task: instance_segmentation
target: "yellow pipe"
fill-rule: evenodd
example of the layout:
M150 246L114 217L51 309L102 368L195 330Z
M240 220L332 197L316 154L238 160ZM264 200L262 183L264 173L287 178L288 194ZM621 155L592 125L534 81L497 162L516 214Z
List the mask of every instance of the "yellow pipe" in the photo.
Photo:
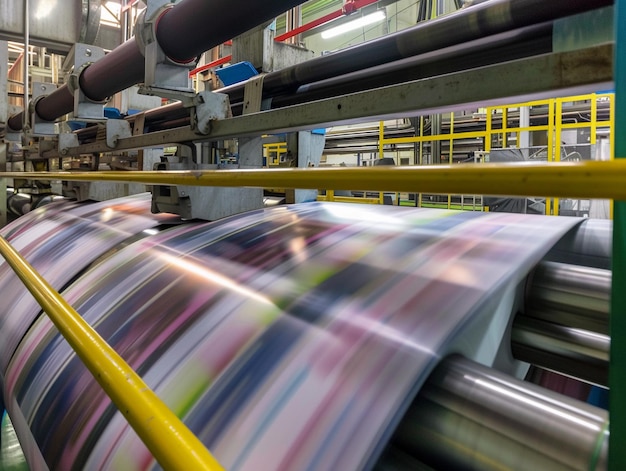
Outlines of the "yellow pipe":
M384 147L385 143L384 132L384 121L380 121L379 124L379 159L382 159L384 156Z
M542 196L584 198L610 198L626 200L626 159L611 161L591 161L548 163L495 164L489 163L480 164L353 168L298 168L186 171L146 171L132 172L118 171L96 172L0 172L0 178L21 178L37 180L98 181L135 182L150 185L186 185L195 186L327 189L437 193L502 195L507 196Z
M0 252L80 358L146 445L160 465L167 470L204 470L223 471L222 467L200 441L158 397L131 368L69 304L41 276L4 238L0 237Z

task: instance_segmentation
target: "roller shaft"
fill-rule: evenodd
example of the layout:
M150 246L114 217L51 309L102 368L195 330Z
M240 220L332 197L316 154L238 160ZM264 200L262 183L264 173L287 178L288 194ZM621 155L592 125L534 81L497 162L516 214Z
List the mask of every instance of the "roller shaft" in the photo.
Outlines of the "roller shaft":
M392 444L404 449L435 469L448 470L543 470L606 470L608 439L608 415L606 411L513 378L459 357L453 357L444 361L432 374L405 416L394 437Z
M606 270L553 262L542 262L538 266L530 280L527 296L526 316L568 326L608 335L609 306L611 282L611 270Z
M512 332L512 351L515 358L529 363L592 383L603 386L608 386L609 355L610 341L609 336L528 317L523 315L518 315L515 319Z

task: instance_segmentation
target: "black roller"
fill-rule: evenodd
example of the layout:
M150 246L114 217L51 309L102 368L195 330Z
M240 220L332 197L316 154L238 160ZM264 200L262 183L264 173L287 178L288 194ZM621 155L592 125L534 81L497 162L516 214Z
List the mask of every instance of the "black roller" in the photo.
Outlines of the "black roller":
M261 2L247 2L243 0L225 1L185 0L163 13L157 25L157 40L164 51L171 59L181 62L187 62L203 52L301 3L301 0L276 0ZM141 81L144 75L144 58L135 40L130 39L93 65L88 67L81 76L81 89L87 97L95 101L105 100L109 96ZM51 121L72 111L73 107L73 97L66 85L37 102L36 112L43 119ZM9 127L17 132L22 129L23 114L19 113L9 118ZM246 15L240 14L245 10Z
M541 0L493 0L431 21L423 22L405 30L392 34L290 67L267 75L264 81L264 94L270 96L292 92L302 85L319 81L406 58L531 25L551 21L563 17L614 4L613 0L600 0L592 2L584 0L560 0L548 2ZM232 102L242 98L244 85L238 84L223 90L230 94Z

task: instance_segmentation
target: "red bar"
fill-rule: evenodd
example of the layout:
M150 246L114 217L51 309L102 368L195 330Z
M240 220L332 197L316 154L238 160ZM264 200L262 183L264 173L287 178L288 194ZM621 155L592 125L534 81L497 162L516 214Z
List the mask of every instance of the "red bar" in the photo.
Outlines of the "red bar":
M364 7L377 2L379 0L351 0L345 3L344 7L294 29L276 37L275 41L281 42L292 37L320 26L345 15L351 14Z
M292 30L276 37L275 36L275 41L280 42L317 27L342 16L343 16L343 12L341 9L333 12Z
M226 63L231 61L233 55L228 55L214 61L192 70L188 75L193 76L199 73Z

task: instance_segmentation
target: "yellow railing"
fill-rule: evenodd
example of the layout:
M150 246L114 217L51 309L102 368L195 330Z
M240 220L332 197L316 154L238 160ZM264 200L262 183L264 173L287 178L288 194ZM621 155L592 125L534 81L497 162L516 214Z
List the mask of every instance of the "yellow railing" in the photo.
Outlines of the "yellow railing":
M80 315L41 276L4 238L0 236L0 253L22 281L97 381L164 469L185 471L190 470L223 471L221 466L202 443L158 397L132 369Z
M367 187L370 191L448 194L483 194L505 196L521 196L538 195L587 199L626 199L626 159L610 161L584 161L576 162L448 165L396 167L384 166L361 168L340 167L299 169L295 168L189 171L134 171L72 172L0 172L0 178L21 178L39 180L132 182L148 185L180 185L226 187L240 187L304 189L359 190Z
M385 146L412 143L419 143L418 164L423 165L423 146L424 142L448 141L448 159L451 164L454 153L454 141L462 139L476 139L479 147L487 153L496 148L507 148L510 136L515 139L516 147L520 147L522 133L543 132L547 135L546 153L548 162L559 162L565 146L561 143L562 130L577 129L590 129L590 144L596 144L598 128L609 128L609 140L614 137L614 94L606 94L591 94L533 101L490 107L485 109L484 128L476 131L464 132L455 132L454 114L450 114L449 132L444 134L424 135L424 118L420 117L419 136L414 137L388 138L384 137L384 122L379 122L379 137L378 148L380 157L384 156ZM509 110L541 106L546 107L547 124L522 126L519 117L515 126L509 126L512 117ZM571 123L564 122L563 111L563 104L571 101L588 102L590 119ZM597 111L598 100L609 100L609 120L598 120ZM546 198L546 214L559 214L559 198ZM496 128L493 117L498 117L501 124ZM499 136L499 145L494 148L494 139ZM534 194L533 196L543 197L543 194ZM452 195L448 195L449 202ZM422 199L420 194L418 200Z
M263 144L263 156L266 160L266 167L277 166L281 163L281 156L287 153L287 142L279 142L277 143L267 143Z

